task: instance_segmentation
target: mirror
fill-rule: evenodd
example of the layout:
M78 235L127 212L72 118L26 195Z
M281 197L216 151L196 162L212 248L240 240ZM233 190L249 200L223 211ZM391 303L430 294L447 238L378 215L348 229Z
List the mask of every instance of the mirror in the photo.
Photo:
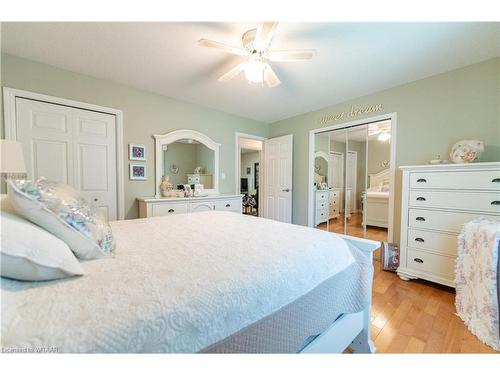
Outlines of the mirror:
M219 149L220 145L212 140L204 134L190 130L179 130L167 134L154 136L156 145L156 197L159 198L165 195L165 191L162 196L161 186L162 178L168 176L170 182L173 186L173 190L182 190L184 185L190 185L192 189L203 185L202 193L197 192L199 196L209 194L218 193L219 155ZM172 197L177 195L171 194Z
M213 181L214 165L214 151L198 141L191 139L182 139L163 146L163 176L169 176L174 188L186 184L203 184L205 189L214 189Z
M391 160L394 156L391 150L392 125L391 120L387 119L345 128L334 129L316 133L314 140L314 172L312 210L313 225L323 230L381 241L392 241L392 231L390 214L392 210L389 208L394 199L393 188L394 182L393 169L391 173Z

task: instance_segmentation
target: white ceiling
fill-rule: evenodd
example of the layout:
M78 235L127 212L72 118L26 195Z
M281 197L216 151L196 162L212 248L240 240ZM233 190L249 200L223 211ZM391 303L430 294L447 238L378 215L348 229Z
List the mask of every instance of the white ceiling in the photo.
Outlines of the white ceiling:
M216 79L243 59L212 49L197 47L197 39L206 38L239 46L241 35L247 30L255 27L258 23L59 23L48 22L44 23L2 23L2 51L19 56L99 78L111 80L149 91L266 122L272 122L321 108L381 90L488 59L499 55L499 23L279 23L271 48L276 49L316 49L314 60L307 62L281 62L271 64L283 83L275 88L248 84L242 75L227 83L219 83Z

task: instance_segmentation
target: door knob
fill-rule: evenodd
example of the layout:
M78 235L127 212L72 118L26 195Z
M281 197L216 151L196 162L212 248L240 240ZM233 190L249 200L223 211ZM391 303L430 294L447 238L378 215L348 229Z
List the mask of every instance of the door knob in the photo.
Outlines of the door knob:
M290 192L290 189L288 188L284 189L281 190L284 192Z

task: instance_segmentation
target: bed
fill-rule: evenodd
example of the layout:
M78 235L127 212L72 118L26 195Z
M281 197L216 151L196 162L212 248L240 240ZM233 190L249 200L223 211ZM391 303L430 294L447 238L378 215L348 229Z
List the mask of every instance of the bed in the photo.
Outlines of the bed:
M379 246L378 242L338 235L324 231L234 213L214 211L111 222L118 246L112 257L82 262L85 276L47 282L23 282L1 278L2 328L1 343L3 348L55 348L56 352L77 353L131 352L154 353L295 353L342 352L349 346L356 352L374 352L369 329L373 267L371 261L372 252Z
M389 169L385 169L375 174L369 174L369 187L363 195L364 205L363 215L364 215L363 219L364 225L368 225L377 227L388 228L388 215L389 209L388 205L389 197Z

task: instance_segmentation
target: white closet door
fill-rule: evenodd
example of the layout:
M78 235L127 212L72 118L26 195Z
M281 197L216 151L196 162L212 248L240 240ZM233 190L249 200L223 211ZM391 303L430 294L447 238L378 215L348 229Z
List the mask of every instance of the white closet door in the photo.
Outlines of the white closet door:
M343 185L344 153L332 152L330 154L330 160L328 165L329 167L329 186L333 188L342 188L344 184Z
M347 155L347 163L346 172L347 170L346 179L346 188L351 189L350 200L350 212L356 212L357 210L356 200L357 192L356 181L357 183L357 152L349 151Z
M73 109L73 144L75 149L74 164L74 186L89 200L99 207L109 220L116 220L117 207L116 194L116 170L115 115L77 109Z
M265 176L264 201L264 217L287 223L291 223L292 217L292 193L293 137L292 135L280 136L282 137L272 138L264 141L264 172Z
M17 140L21 142L23 146L25 160L29 179L36 179L43 176L50 180L74 185L73 172L73 139L72 108L30 100L16 98L16 110Z
M115 115L106 114L32 100L16 98L16 126L17 140L23 144L29 178L45 177L50 180L68 184L76 188L88 199L94 202L110 220L116 220L117 216L116 157Z

